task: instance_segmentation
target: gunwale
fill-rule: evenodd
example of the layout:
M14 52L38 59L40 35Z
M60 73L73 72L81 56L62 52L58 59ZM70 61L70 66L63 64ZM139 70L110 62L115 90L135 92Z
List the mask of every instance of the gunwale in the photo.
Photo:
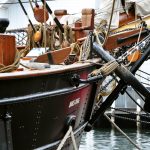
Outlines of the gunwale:
M39 76L46 75L57 74L65 72L69 72L71 71L83 69L88 67L93 66L100 61L100 58L94 58L83 62L79 62L69 65L62 65L64 64L56 65L50 65L50 68L48 68L41 70L31 70L17 71L6 73L0 73L0 80L14 79L23 78Z

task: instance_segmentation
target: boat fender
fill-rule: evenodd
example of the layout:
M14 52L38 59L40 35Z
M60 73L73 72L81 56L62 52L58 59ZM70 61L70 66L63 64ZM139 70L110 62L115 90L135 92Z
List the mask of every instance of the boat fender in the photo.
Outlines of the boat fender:
M69 127L69 126L73 126L71 127L74 128L76 119L76 116L74 115L69 115L66 120L65 126L65 130L66 128L68 131Z
M140 50L136 50L135 52L127 57L127 60L132 63L133 62L135 62L141 58L141 51Z
M33 38L34 42L40 42L42 38L42 36L41 25L39 29L39 30L34 33Z

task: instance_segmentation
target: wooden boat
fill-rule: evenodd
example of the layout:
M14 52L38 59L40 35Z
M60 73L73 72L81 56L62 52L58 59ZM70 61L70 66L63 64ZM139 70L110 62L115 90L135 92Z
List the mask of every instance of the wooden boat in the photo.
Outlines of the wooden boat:
M81 136L84 129L88 130L88 124L93 124L97 117L102 114L109 106L116 96L115 93L111 98L111 102L107 103L107 99L103 105L108 104L105 106L100 108L97 112L93 112L94 105L96 101L97 88L98 88L96 81L102 81L106 76L99 74L93 77L93 70L102 67L96 64L100 61L100 58L93 58L86 61L74 63L66 66L63 62L70 51L68 47L63 50L65 50L65 57L61 57L63 49L59 50L60 58L57 51L54 51L44 54L47 59L42 63L35 63L43 61L43 57L39 56L34 64L41 68L36 69L32 66L28 69L21 67L12 72L6 73L1 73L0 76L1 89L0 100L0 149L4 150L8 149L23 150L34 149L38 150L51 149L55 150L60 147L66 150L71 150L75 147L79 147ZM2 42L2 46L6 45L8 39L11 40L5 34L0 36L5 38L6 43ZM5 60L7 61L14 58L15 51L11 51L12 55ZM126 78L121 71L117 71L120 78ZM139 84L130 73L126 72L135 80L135 86ZM22 60L21 63L28 62L26 63L33 64L28 60ZM4 56L8 54L8 50L4 52L2 48ZM51 60L51 64L43 64ZM60 60L55 61L57 56L57 54ZM95 44L94 45L93 49L98 49ZM145 92L145 90L140 90L141 94ZM132 85L134 84L129 79L128 81ZM105 61L109 61L109 58L104 59ZM9 46L16 48L13 44ZM109 56L105 52L104 55ZM5 57L1 57L2 61ZM66 134L70 132L70 136ZM122 89L120 88L116 93ZM7 64L11 66L11 63ZM108 99L110 99L109 95Z
M63 53L60 52L64 50L59 50L59 54L54 51L45 55L50 55L54 58L58 57L57 62L53 61L50 65L48 64L33 62L29 62L29 60L22 59L20 60L22 64L34 64L35 66L27 69L26 65L24 65L18 68L19 60L15 60L21 55L20 52L16 52L15 37L12 35L0 34L0 41L1 60L0 77L1 88L0 101L0 149L3 150L9 149L20 150L25 150L34 149L38 150L51 149L56 150L61 145L66 150L70 150L75 147L79 147L80 140L85 127L91 115L95 101L95 96L97 87L96 84L90 75L96 68L96 64L101 60L98 58L94 58L90 60L82 62L78 62L68 65L63 64L64 57L60 58ZM60 141L66 136L64 135L70 130L70 136L68 135L65 142L60 145ZM66 56L70 55L70 48L65 48ZM73 80L73 76L78 76L80 80ZM12 63L14 60L17 65L14 69ZM40 69L34 68L36 66L41 66ZM25 57L31 59L33 57ZM36 58L40 60L40 57Z
M69 66L57 65L51 65L49 69L40 70L24 71L8 73L4 73L0 75L1 90L0 99L0 115L1 113L0 126L1 137L0 144L0 149L4 150L8 148L17 150L38 149L43 149L47 148L52 149L56 149L60 141L63 137L65 133L68 129L69 125L73 125L74 132L78 146L81 136L81 134L86 124L87 119L90 117L92 108L94 101L94 84L92 83L81 84L81 85L77 87L71 83L71 79L75 74L79 75L83 79L87 79L88 75L95 69L94 63L98 61L93 59L92 63L77 63ZM72 149L72 147L69 138L68 141L64 146L67 149Z

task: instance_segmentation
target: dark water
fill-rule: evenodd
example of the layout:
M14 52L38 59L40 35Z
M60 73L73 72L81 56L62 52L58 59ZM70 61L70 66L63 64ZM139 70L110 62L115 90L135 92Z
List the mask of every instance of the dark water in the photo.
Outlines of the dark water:
M86 133L84 133L82 138L81 143L79 150L137 150L121 133L116 130L110 129L96 129ZM123 130L142 150L150 150L150 130L141 130L139 131L135 129L123 129Z

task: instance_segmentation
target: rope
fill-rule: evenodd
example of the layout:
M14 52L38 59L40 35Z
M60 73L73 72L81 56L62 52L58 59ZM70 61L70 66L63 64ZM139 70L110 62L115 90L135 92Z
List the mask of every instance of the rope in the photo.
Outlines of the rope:
M107 76L113 72L119 65L117 61L114 60L109 62L105 64L104 65L104 66L99 69L103 76Z
M32 4L32 2L33 1L29 0L29 3L33 12L34 12L34 8Z
M44 4L44 32L43 30L44 43L45 52L46 52L46 48L47 44L46 45L47 41L46 30L46 0L44 0L43 6Z
M100 69L94 70L94 72L90 73L94 76L95 75L101 74L106 77L107 76L111 74L119 65L117 62L118 61L113 60L112 61L108 61L110 62L104 64Z
M20 59L22 56L28 49L27 48L23 50L19 52L20 51L16 50L16 54L15 59L13 63L13 64L6 66L2 64L0 64L0 73L9 72L16 70L19 66L20 64Z
M80 47L78 43L76 42L77 43L73 43L70 45L71 49L71 54L74 54L79 55L80 53Z
M77 146L74 135L73 131L72 126L69 126L69 128L62 140L57 149L57 150L61 150L63 147L66 141L69 137L69 133L71 136L71 137L73 144L74 150L77 150Z
M90 41L90 36L87 36L87 37L81 46L80 52L79 61L84 61L88 59L90 52L90 44L91 46Z
M131 138L128 136L127 135L127 134L122 131L110 118L105 114L107 113L104 113L104 115L109 122L113 124L113 125L119 132L125 136L127 140L129 140L130 143L134 145L137 149L141 150L141 148L133 142Z
M78 61L78 57L80 53L80 47L78 43L76 42L77 43L73 43L69 46L71 47L71 51L67 58L64 60L64 64L67 65L72 64ZM71 56L72 56L72 57L71 58Z
M72 28L70 26L66 25L63 26L64 30L64 33L62 33L63 38L62 43L62 47L67 47L71 44L72 44L74 40L73 39L73 35Z
M114 8L115 4L115 0L113 0L113 2L111 14L108 28L106 35L105 40L103 44L104 45L106 43L110 29L113 15Z

